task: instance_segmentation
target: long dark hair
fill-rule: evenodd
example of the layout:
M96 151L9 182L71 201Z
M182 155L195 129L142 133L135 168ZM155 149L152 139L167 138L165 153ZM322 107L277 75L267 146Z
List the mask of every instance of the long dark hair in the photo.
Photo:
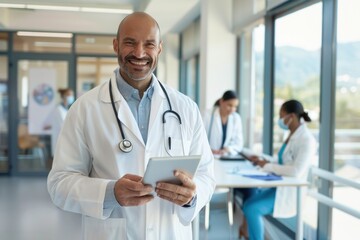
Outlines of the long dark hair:
M288 114L293 113L297 116L298 119L302 118L307 122L311 122L311 118L309 116L307 112L305 112L303 106L299 101L293 99L288 101L287 101L284 103L283 103L281 108Z
M224 92L223 96L215 102L214 106L219 106L221 98L224 101L235 99L237 99L238 98L236 93L234 92L236 91L229 90L225 92Z

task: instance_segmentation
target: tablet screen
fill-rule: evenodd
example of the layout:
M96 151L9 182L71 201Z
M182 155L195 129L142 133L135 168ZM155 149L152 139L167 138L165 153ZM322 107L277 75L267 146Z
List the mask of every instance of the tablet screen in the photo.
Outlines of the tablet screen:
M181 183L179 179L173 175L175 170L180 170L185 172L192 176L194 176L198 167L201 157L200 155L194 155L195 156L162 157L154 157L150 158L143 178L143 183L152 185L155 188L157 182L166 182L180 185Z

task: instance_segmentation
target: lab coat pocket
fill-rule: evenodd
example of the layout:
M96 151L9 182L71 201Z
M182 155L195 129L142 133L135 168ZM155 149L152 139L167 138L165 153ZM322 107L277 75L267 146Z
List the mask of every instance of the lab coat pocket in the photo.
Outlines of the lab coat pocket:
M126 224L126 220L123 218L110 218L103 220L90 217L86 216L83 216L83 240L96 240L103 239L101 240L123 239L127 239Z
M170 154L173 156L180 156L189 155L189 151L190 149L189 144L190 146L190 141L185 141L187 140L182 141L181 139L172 139L171 142L171 149L169 149Z

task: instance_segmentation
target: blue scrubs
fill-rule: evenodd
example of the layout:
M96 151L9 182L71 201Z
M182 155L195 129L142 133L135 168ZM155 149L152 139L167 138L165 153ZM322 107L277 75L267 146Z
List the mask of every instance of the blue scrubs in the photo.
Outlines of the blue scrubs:
M259 189L256 194L250 196L248 200L244 204L243 211L247 220L248 224L249 239L254 240L264 240L264 223L263 216L273 213L276 192L276 188L267 188L265 189ZM283 164L282 156L284 151L286 147L286 143L284 143L278 152L278 156L279 164Z

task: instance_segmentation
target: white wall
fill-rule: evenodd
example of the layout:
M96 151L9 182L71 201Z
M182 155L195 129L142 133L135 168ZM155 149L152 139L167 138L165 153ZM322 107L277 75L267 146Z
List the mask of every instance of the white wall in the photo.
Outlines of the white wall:
M200 19L196 20L191 24L183 31L182 38L182 55L181 53L182 60L187 60L193 57L198 54L199 54L200 48L200 34L201 30L200 25Z
M234 0L233 12L233 16L234 32L237 33L241 33L245 28L250 27L255 24L257 20L262 18L265 14L266 5L266 1L264 0Z
M163 51L161 54L158 65L157 72L157 76L159 80L176 89L179 89L179 49L178 51L179 45L179 38L178 34L167 34L163 39Z
M8 23L8 10L4 8L0 8L0 29L6 28L5 27Z
M236 82L236 37L232 31L233 27L232 22L232 0L224 0L220 1L216 0L201 1L201 34L200 67L200 90L200 110L211 107L217 99L221 97L224 91L231 89L235 90Z

